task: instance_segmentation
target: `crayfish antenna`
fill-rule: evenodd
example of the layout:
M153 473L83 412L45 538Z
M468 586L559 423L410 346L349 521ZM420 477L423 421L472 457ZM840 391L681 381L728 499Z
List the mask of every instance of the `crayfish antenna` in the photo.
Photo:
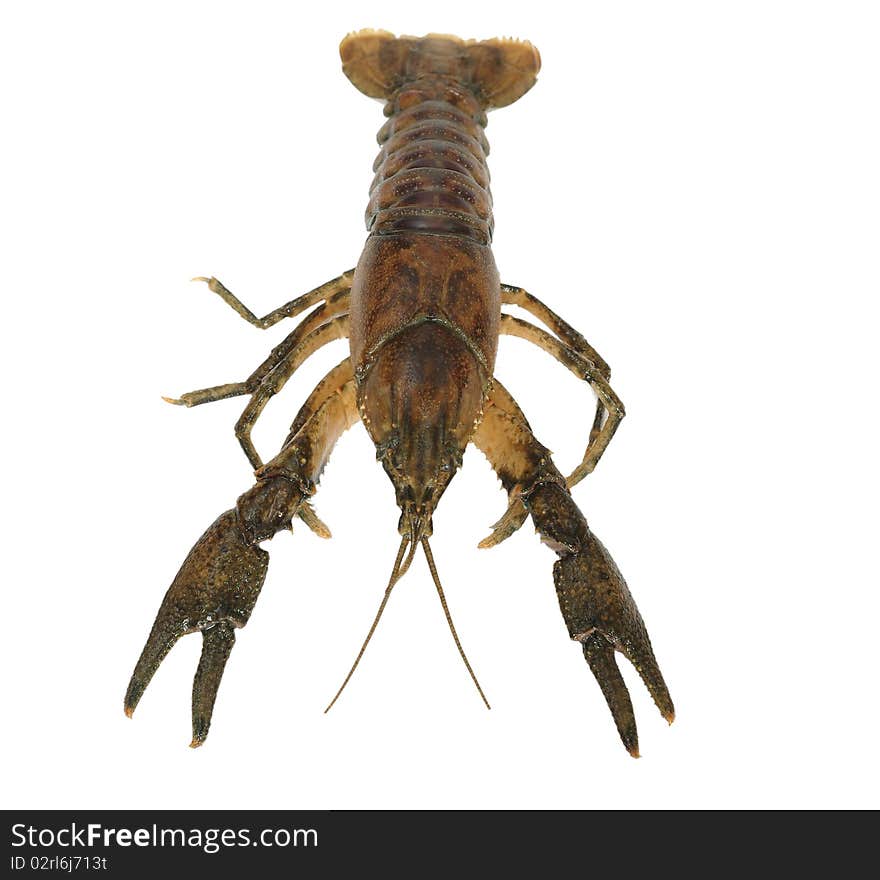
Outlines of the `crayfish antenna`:
M329 711L338 699L355 671L379 622L394 586L407 571L413 559L417 543L411 540L410 536L403 536L387 587L374 620L359 652L348 674L334 697L324 711L324 715ZM408 544L410 551L405 561L402 560Z
M431 574L441 602L448 625L461 657L487 709L492 709L467 658L455 629L438 574L431 549L427 537L422 537L421 542Z

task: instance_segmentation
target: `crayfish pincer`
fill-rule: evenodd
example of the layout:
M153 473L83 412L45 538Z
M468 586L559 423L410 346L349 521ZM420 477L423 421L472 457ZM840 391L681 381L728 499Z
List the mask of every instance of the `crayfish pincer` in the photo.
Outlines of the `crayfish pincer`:
M268 553L245 538L236 509L221 515L209 528L192 549L164 598L146 645L137 664L125 697L125 711L130 716L160 663L182 635L198 631L203 634L203 648L193 687L193 747L201 744L207 734L216 694L225 665L235 641L234 629L247 623L264 582L268 565Z
M494 223L487 165L486 112L514 103L535 84L541 57L531 43L505 39L465 41L453 36L399 37L368 29L347 36L339 46L345 74L360 91L383 102L387 119L378 136L380 148L366 213L368 237L357 267L259 318L216 278L198 278L243 318L262 330L309 312L246 380L189 392L168 402L189 407L242 395L249 398L234 431L255 472L256 483L200 537L168 591L128 687L124 710L131 715L160 663L180 636L201 630L204 646L193 686L193 747L206 738L220 679L234 643L234 631L247 623L266 577L269 554L258 546L299 518L322 537L331 536L309 503L337 439L356 422L362 422L392 483L400 511L400 543L379 609L348 676L327 709L336 701L360 661L394 587L422 547L453 639L482 699L488 704L456 634L431 549L432 515L471 442L486 455L508 494L508 509L480 547L496 546L531 518L543 541L559 555L553 573L560 607L571 638L582 643L584 655L603 692L625 747L637 757L638 741L630 697L614 658L618 651L634 664L663 716L671 723L674 709L640 615L623 577L574 502L570 490L595 468L624 416L624 407L609 383L610 368L583 336L529 291L501 283L491 250ZM538 346L589 385L598 401L582 461L567 478L558 471L548 451L535 437L519 406L494 375L499 335L515 335ZM335 339L349 339L350 355L327 374L303 404L279 453L265 464L250 439L253 426L268 403L309 356ZM502 311L511 304L520 307L544 327Z

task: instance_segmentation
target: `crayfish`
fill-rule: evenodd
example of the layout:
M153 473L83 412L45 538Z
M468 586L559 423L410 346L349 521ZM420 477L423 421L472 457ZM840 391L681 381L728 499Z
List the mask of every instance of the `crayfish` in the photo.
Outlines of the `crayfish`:
M559 555L552 571L560 607L571 638L581 643L585 657L604 694L625 747L638 757L637 731L631 701L614 657L617 650L634 664L663 716L671 723L675 712L641 617L624 580L572 498L571 489L595 468L624 416L624 407L609 383L610 368L582 335L527 290L501 283L490 247L493 225L485 132L488 111L512 104L535 84L541 58L531 43L506 39L467 41L442 34L416 38L369 30L348 35L339 46L344 72L360 92L384 102L385 117L366 216L368 237L357 267L259 318L215 278L199 278L246 320L263 329L310 311L247 380L189 392L170 402L190 407L237 396L250 396L235 432L255 472L256 483L210 526L190 552L166 595L125 694L125 712L131 715L163 658L183 634L200 631L204 640L192 696L192 746L200 746L206 738L220 681L239 628L247 624L267 574L268 553L258 545L300 518L320 535L330 534L309 503L338 437L359 420L367 430L396 492L401 540L381 606L343 687L360 661L393 589L422 547L457 648L481 695L486 701L454 629L431 550L432 515L472 442L486 455L508 494L508 509L480 547L493 547L515 532L530 516L543 541ZM599 401L582 461L568 477L561 475L512 396L493 375L500 333L522 337L547 352L591 387ZM278 454L264 463L251 440L252 427L268 403L309 356L330 341L348 338L351 353L318 384L298 413ZM502 312L506 304L521 307L544 327Z

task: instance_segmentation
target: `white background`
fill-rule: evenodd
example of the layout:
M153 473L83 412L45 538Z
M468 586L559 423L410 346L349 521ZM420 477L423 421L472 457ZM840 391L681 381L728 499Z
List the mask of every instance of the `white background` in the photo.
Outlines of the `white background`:
M877 807L877 348L880 34L876 4L848 2L383 3L4 3L0 24L2 95L3 480L2 807ZM498 263L504 280L526 286L579 327L609 361L629 414L601 465L574 493L638 599L679 714L668 729L629 666L624 671L634 696L644 758L629 759L578 647L568 640L552 585L550 553L527 527L495 551L475 550L506 502L484 458L472 449L435 518L434 549L462 640L494 708L483 709L452 644L422 558L398 587L362 665L334 712L321 714L348 669L378 604L397 544L394 495L361 426L340 442L315 502L335 536L324 543L302 528L273 540L267 585L229 663L206 747L189 751L189 698L201 640L187 637L171 652L130 722L122 713L123 692L166 587L195 539L252 481L231 429L243 400L184 411L159 397L245 377L289 328L258 332L189 277L215 274L260 314L356 263L381 107L358 93L341 74L336 45L347 31L370 25L408 34L519 35L539 46L545 66L532 93L489 118ZM566 471L580 457L593 404L587 390L536 348L504 339L497 370ZM259 450L274 455L301 400L345 349L339 342L296 375L254 432Z

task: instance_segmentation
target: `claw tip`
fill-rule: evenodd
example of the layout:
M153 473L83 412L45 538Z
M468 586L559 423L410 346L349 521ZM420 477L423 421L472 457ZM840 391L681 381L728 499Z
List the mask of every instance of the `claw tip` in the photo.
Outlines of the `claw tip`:
M199 716L193 719L192 734L192 740L190 744L190 748L198 748L202 746L206 739L209 731L210 721L210 717Z
M641 757L640 753L637 746L634 746L628 749L629 753L633 758L638 759Z
M127 689L124 700L124 712L127 718L131 718L135 710L144 691L144 687L139 679L132 678Z
M165 396L162 396L162 399L168 403L175 405L183 405L186 403L181 399L173 398Z

